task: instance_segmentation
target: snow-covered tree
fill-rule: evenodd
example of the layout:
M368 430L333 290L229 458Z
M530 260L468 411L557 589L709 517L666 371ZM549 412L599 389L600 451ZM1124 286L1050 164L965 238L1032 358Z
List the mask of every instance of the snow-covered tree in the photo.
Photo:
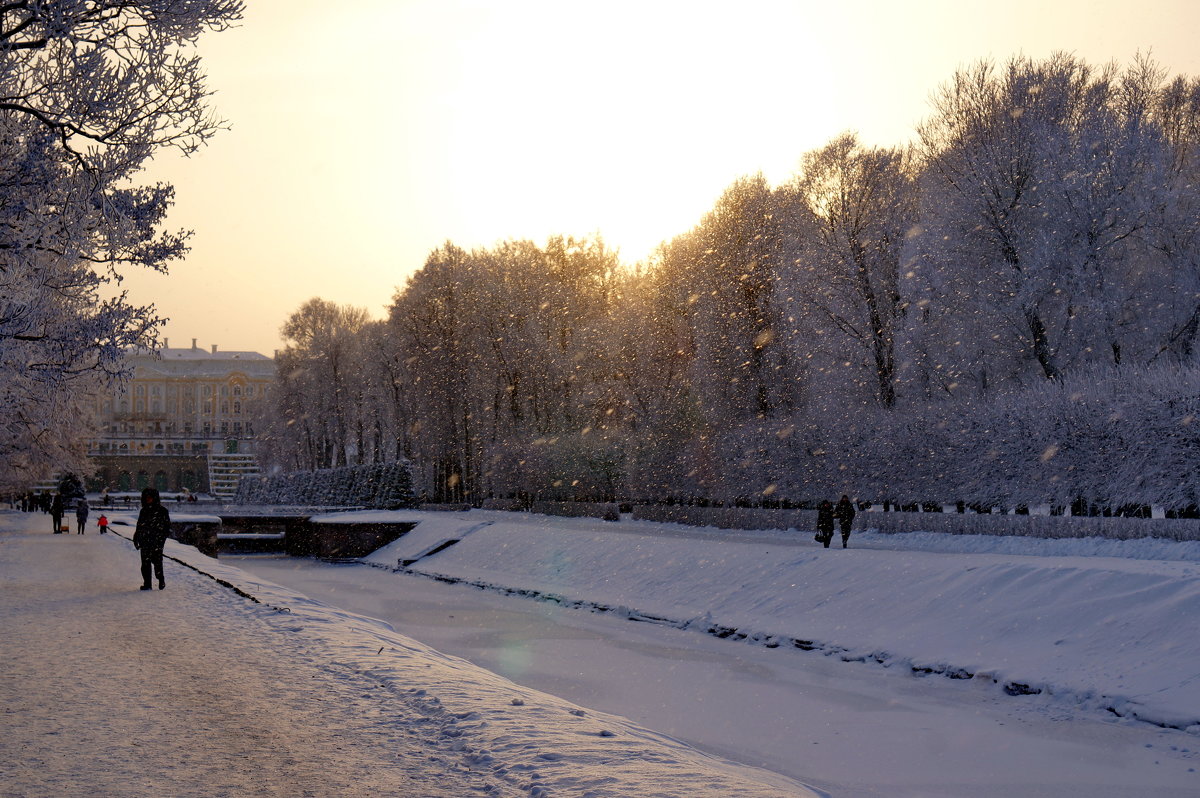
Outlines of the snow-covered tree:
M316 339L281 360L278 401L291 451L352 452L364 463L409 458L428 498L475 502L491 496L670 499L757 503L811 500L841 494L905 504L962 500L982 506L1162 504L1178 508L1194 502L1196 344L1200 321L1200 86L1194 79L1169 81L1150 60L1096 69L1071 56L962 69L939 93L916 151L866 147L848 134L805 156L796 178L774 189L759 175L735 181L693 230L664 244L647 263L627 271L598 238L515 241L468 252L449 243L434 252L394 299L387 322L356 325L349 356L336 354L341 338ZM353 378L307 380L336 356L362 372Z
M368 425L363 380L373 368L364 363L360 350L360 336L369 319L365 310L314 298L308 301L290 317L280 330L288 344L277 358L276 387L272 394L273 415L264 429L264 458L287 468L307 470L333 468L359 463L366 444Z
M132 306L122 292L104 299L105 287L120 280L122 269L132 266L161 270L186 250L186 235L159 230L173 194L169 186L137 187L136 176L143 164L164 146L192 152L221 126L206 109L207 93L199 60L190 50L204 30L222 30L240 17L242 4L236 0L50 0L46 2L11 2L0 7L0 385L5 397L0 410L0 469L15 481L28 480L53 467L85 472L78 418L79 400L125 372L123 353L132 346L152 348L160 321L151 307Z
M826 146L803 157L802 170L792 187L808 214L809 231L802 254L792 265L788 289L802 297L816 324L848 338L854 345L853 362L864 362L877 403L888 408L896 402L896 334L905 307L898 290L902 247L916 219L916 200L905 151L863 147L853 134L842 134Z
M922 127L921 235L914 238L913 276L908 283L920 312L912 315L918 348L930 361L923 376L949 391L970 385L983 392L993 385L1039 377L1057 379L1068 369L1134 359L1144 362L1155 338L1154 311L1165 296L1162 274L1145 239L1165 198L1163 135L1152 116L1158 77L1142 63L1121 74L1114 66L1096 70L1072 56L1058 55L1042 62L1016 57L999 69L988 62L961 71L934 97L935 114Z

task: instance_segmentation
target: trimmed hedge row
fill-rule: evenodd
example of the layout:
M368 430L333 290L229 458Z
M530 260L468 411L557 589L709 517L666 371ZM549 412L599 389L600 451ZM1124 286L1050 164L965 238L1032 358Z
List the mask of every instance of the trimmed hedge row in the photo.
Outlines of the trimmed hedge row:
M633 506L634 519L698 526L707 526L725 529L800 529L811 530L816 528L816 510L722 507L705 507L686 505L648 505L638 504Z
M937 513L874 512L860 514L855 523L856 528L873 529L881 533L899 533L921 531L955 534L1034 537L1039 538L1071 538L1094 537L1122 540L1151 537L1179 541L1200 540L1200 519L1152 519L1119 517L1055 516Z
M854 525L855 530L871 529L884 534L924 531L937 533L1048 538L1071 538L1094 537L1122 540L1151 537L1179 541L1200 540L1200 519L1152 519L1117 517L1055 516L925 512L858 512ZM747 508L725 508L670 505L634 505L633 517L637 519L725 529L780 529L815 530L817 511Z
M268 476L243 476L239 482L235 503L242 504L337 506L392 509L413 507L413 485L410 464L406 461L279 474Z

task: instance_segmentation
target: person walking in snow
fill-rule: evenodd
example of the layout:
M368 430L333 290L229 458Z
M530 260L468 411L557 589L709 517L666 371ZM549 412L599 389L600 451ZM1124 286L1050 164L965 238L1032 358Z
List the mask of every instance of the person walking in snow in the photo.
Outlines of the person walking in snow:
M829 500L822 500L818 508L817 515L817 527L818 533L816 537L817 541L823 543L824 547L828 548L832 539L834 531L834 513L833 506Z
M89 506L86 497L80 497L76 506L77 534L84 535L85 528L89 513Z
M855 516L855 509L853 504L847 495L842 495L834 511L834 514L839 523L842 540L843 544L843 548L847 548L848 542L851 532L852 523Z
M100 534L105 534L107 530L108 524L108 520L106 516L102 513L98 519L98 526Z
M50 503L49 510L52 517L53 526L53 530L56 535L62 532L61 525L64 512L64 503L60 493L55 493Z
M133 537L133 545L141 552L141 572L143 579L141 590L151 590L151 571L157 577L159 590L165 589L163 566L163 549L170 532L170 518L168 510L161 504L158 489L147 487L142 490L141 498L142 504Z

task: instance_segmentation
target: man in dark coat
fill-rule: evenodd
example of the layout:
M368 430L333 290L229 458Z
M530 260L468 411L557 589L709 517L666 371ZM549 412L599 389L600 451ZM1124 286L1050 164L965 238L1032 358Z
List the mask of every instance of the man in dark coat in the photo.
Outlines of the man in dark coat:
M847 547L855 512L853 504L847 495L843 495L835 508L834 513L839 523L841 535L843 543L843 548Z
M818 533L816 537L817 541L823 543L824 547L828 548L832 539L834 531L834 515L833 506L829 500L822 500L818 508L817 515L817 527Z
M133 539L134 546L141 552L141 571L143 579L141 590L151 590L151 570L157 578L159 590L165 588L163 569L163 549L170 532L170 521L169 512L161 503L158 490L151 487L143 488L141 496L142 506L137 522Z
M55 493L49 505L49 511L52 517L53 526L53 530L55 534L61 533L61 525L65 509L63 499L61 493Z

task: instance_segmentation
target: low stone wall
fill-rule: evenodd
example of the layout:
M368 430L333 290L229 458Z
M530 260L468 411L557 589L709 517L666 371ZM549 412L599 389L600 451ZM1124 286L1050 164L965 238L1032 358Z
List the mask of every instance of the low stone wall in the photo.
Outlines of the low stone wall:
M182 544L193 546L204 555L215 558L218 556L218 535L222 528L222 524L218 521L183 521L171 521L171 537Z
M310 556L322 558L357 558L365 556L394 541L415 527L417 521L388 523L319 523L309 522L294 530L289 530L285 538L286 552L293 556Z
M1008 515L993 514L950 513L869 512L859 513L854 526L860 529L872 529L884 534L922 531L943 533L1050 538L1071 538L1096 537L1121 540L1151 537L1181 541L1200 540L1200 519L1150 519L1115 517Z
M633 505L633 515L634 519L699 526L706 526L727 529L795 529L808 531L816 528L816 510L719 507L705 507L678 505Z
M614 503L603 503L556 501L534 501L528 510L532 513L565 517L591 517L611 521L618 521L620 517L618 504Z
M481 509L489 510L508 511L518 512L528 510L528 504L519 499L499 499L494 498L482 500Z

